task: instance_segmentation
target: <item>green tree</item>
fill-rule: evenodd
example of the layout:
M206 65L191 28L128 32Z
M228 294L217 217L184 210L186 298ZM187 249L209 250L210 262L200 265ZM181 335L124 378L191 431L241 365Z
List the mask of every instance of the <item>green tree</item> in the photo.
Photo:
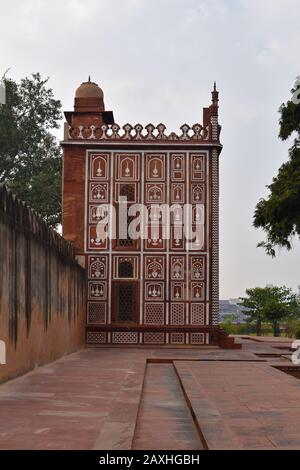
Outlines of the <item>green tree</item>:
M292 239L296 236L300 237L300 103L296 104L292 99L280 107L280 129L279 136L281 140L285 141L294 133L296 133L296 138L293 145L289 151L289 160L281 166L271 185L267 186L270 192L266 199L261 199L257 205L254 215L254 227L263 229L266 234L266 239L257 246L264 247L267 253L274 257L276 254L276 247L284 247L289 250L292 248ZM300 89L300 85L292 90L293 98Z
M247 289L246 292L247 297L241 297L239 305L240 305L246 309L242 311L247 317L247 322L254 325L257 336L261 336L262 325L264 317L263 307L265 303L266 292L264 288L253 288L251 289Z
M47 88L48 79L42 79L38 72L29 78L22 79L19 84L11 79L5 79L6 95L6 104L0 107L0 182L5 183L17 196L42 215L48 223L54 226L60 223L61 217L61 151L57 139L51 134L51 130L59 128L59 121L61 117L61 102L54 99L52 88Z
M257 335L261 335L262 323L266 322L271 324L273 329L273 333L275 337L280 336L280 323L289 319L300 318L300 300L299 295L293 293L291 289L284 287L269 286L271 287L250 289L246 290L247 298L241 298L241 305L247 309L243 312L248 316L248 321L251 323L255 323Z
M272 287L268 289L269 291L266 304L264 307L264 312L266 320L272 324L273 332L275 337L280 336L280 323L289 319L299 317L300 308L300 304L299 297L293 293L291 289L284 287Z

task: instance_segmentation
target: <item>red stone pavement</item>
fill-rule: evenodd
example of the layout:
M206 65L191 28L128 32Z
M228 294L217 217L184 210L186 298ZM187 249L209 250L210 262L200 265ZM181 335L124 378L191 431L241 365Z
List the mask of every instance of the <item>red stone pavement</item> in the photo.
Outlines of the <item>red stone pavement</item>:
M0 386L0 449L96 449L100 450L117 449L200 449L204 448L215 449L300 449L300 380L276 369L275 365L292 366L290 362L280 355L289 355L289 342L282 344L287 350L277 349L278 341L258 342L243 338L243 349L239 351L225 351L214 348L192 349L163 349L111 348L85 349Z

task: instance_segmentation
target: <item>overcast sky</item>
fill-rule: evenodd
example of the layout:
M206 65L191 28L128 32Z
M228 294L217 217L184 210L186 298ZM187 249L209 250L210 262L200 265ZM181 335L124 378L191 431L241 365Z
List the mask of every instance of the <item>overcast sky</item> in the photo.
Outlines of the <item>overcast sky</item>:
M106 109L114 111L115 119L119 124L140 122L144 124L164 122L170 131L177 131L183 123L202 122L202 107L210 104L212 86L215 79L220 91L220 120L223 127L222 138L224 148L221 158L221 298L242 296L246 288L270 284L287 285L296 289L300 282L300 243L295 240L295 250L289 254L283 250L275 261L267 257L262 249L256 249L257 243L263 239L262 233L252 228L253 211L259 198L266 195L266 188L282 162L286 160L288 144L278 141L278 107L290 97L289 91L296 76L300 74L300 39L299 0L36 0L1 0L0 63L2 71L11 66L10 76L17 80L36 71L49 78L56 97L62 101L64 110L72 110L75 88L90 75L104 89Z

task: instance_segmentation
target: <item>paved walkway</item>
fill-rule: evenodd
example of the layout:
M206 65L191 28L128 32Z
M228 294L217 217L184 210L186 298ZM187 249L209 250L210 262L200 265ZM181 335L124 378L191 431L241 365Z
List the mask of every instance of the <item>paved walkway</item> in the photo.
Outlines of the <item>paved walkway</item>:
M100 450L141 448L148 449L201 449L204 445L211 449L300 449L300 380L277 369L273 366L291 366L290 362L280 355L289 355L288 343L282 345L288 349L277 349L278 343L266 342L256 342L245 339L242 351L226 351L210 348L189 350L167 349L86 349L0 386L0 449L96 449Z

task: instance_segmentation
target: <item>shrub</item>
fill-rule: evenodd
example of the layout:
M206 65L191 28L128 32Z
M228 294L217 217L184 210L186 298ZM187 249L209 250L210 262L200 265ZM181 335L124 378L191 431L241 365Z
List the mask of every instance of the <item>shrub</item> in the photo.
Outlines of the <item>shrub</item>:
M236 325L232 323L226 322L225 323L221 323L221 328L229 334L236 334Z
M273 330L271 325L269 324L263 324L262 326L261 335L264 336L271 336L269 335L273 336Z
M229 322L224 322L219 326L229 334L234 335L248 335L252 333L251 329L248 324L237 324Z
M286 336L290 338L293 338L300 339L296 337L299 335L300 329L300 321L298 320L290 320L287 322L286 331Z
M295 331L295 338L298 340L300 340L300 329L299 329Z

